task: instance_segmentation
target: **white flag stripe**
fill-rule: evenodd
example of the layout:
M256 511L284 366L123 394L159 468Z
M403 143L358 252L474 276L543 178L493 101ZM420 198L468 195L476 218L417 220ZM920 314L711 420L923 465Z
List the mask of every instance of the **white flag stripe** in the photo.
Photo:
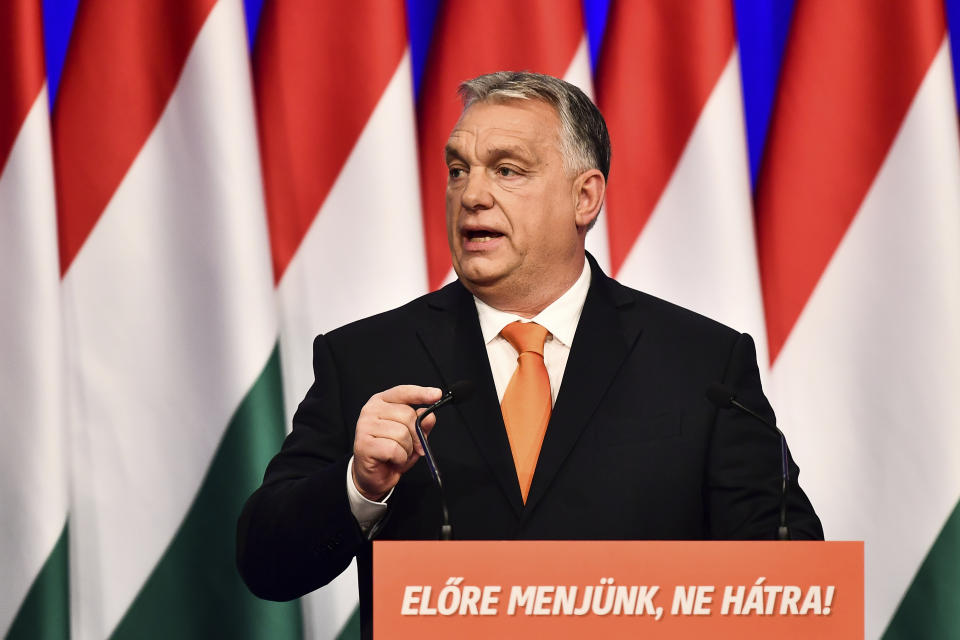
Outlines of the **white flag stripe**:
M420 204L409 52L404 55L332 188L286 270L278 288L281 312L281 344L287 412L292 414L312 382L312 340L317 335L355 320L394 308L426 292L427 282L423 229Z
M590 62L588 41L586 35L584 35L566 72L562 78L579 88L595 102L596 98L594 90ZM600 266L606 273L610 274L609 244L605 211L601 211L593 227L586 236L586 250L592 254Z
M117 624L168 545L194 497L231 416L263 368L276 339L273 293L241 2L225 0L214 6L192 49L167 108L64 278L72 379L79 381L71 402L77 456L74 475L75 509L70 552L77 568L73 587L74 633L77 638L105 638Z
M0 327L0 353L4 363L0 370L0 423L4 426L0 457L0 563L3 570L3 587L0 591L0 635L4 635L62 531L67 515L66 459L64 445L61 327L56 220L47 91L45 87L38 94L16 138L0 179Z
M828 539L866 539L866 637L878 637L886 627L911 580L960 496L960 409L954 400L960 385L960 184L960 154L948 48L944 41L916 96L892 147L855 218L801 314L772 370L773 396L797 458L806 462L804 487L821 516Z
M623 283L684 306L754 336L762 375L768 359L757 262L741 96L738 52L734 49L699 117L680 159L646 225L616 277Z

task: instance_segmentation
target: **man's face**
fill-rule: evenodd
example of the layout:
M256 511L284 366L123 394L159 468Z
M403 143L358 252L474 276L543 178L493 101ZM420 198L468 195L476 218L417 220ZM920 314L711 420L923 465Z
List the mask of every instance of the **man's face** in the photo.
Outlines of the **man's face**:
M474 103L463 115L451 134L446 149L448 176L446 195L446 217L448 236L454 268L464 285L479 297L501 308L516 306L515 301L535 300L537 293L557 282L568 288L579 274L583 264L583 229L578 229L576 217L576 179L565 170L560 144L560 121L553 107L537 100L515 100L503 103Z

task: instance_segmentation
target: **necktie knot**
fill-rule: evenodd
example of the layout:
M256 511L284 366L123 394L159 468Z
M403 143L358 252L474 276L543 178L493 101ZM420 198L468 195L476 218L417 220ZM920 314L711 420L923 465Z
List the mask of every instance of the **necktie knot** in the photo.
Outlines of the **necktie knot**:
M502 329L501 334L514 348L520 354L527 352L533 352L543 356L544 343L548 332L546 328L536 323L515 321Z

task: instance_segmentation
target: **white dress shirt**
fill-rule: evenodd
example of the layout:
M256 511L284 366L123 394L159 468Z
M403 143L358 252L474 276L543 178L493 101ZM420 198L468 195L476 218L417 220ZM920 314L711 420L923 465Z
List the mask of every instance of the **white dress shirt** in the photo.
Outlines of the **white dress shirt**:
M551 402L555 404L576 330L589 288L591 275L589 266L586 262L578 280L561 296L533 318L528 319L493 308L476 297L474 299L497 393L498 400L502 401L507 386L517 366L518 353L500 333L503 328L515 321L534 322L546 328L548 333L544 346L544 360L551 386Z
M546 328L548 333L544 346L544 360L551 386L551 404L555 403L591 280L591 271L586 260L580 276L568 290L534 317L529 319L496 309L473 296L498 398L501 402L506 389L517 366L518 353L500 333L503 328L514 321L535 322ZM385 515L392 490L379 502L369 500L362 496L354 484L352 476L353 457L348 466L346 482L348 498L352 513L365 533Z

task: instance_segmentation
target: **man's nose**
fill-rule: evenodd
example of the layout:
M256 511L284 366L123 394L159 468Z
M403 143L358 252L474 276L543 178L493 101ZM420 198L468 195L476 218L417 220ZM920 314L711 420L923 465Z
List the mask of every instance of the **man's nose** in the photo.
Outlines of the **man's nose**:
M462 204L466 209L473 210L478 210L487 209L493 206L493 200L490 188L490 181L484 170L476 168L469 172L466 184L461 197Z

